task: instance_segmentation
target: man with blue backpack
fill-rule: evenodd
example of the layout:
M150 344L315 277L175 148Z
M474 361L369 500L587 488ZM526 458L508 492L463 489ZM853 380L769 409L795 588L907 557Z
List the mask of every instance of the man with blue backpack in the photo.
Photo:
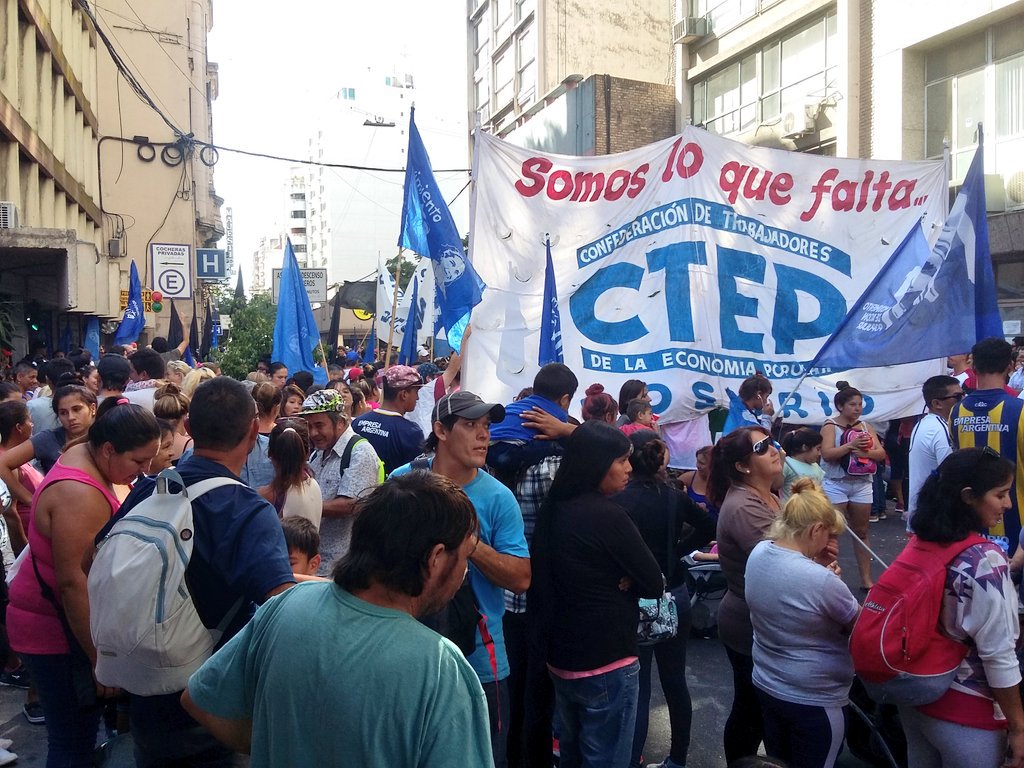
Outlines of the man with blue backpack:
M168 473L140 480L109 524L100 532L89 576L90 599L96 604L91 631L99 649L96 676L131 693L130 713L137 765L146 768L201 764L205 766L233 766L236 757L184 711L179 702L189 674L214 650L235 635L249 620L257 605L295 584L283 533L275 509L238 478L258 434L255 403L243 385L227 377L217 377L198 386L191 403L185 426L194 441L194 452L177 466L178 479ZM150 574L171 572L168 561L179 563L182 575L177 584L165 584ZM167 634L166 624L181 620L177 632ZM134 545L133 558L121 554Z

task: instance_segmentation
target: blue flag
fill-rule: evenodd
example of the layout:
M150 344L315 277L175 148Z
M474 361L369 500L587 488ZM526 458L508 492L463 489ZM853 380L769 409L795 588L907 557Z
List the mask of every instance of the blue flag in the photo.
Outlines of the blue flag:
M65 326L61 336L59 348L67 355L70 355L72 344L72 333L70 323L70 318L66 317L65 322Z
M93 362L99 361L100 356L100 326L98 317L87 317L85 328L84 347L91 353Z
M312 372L315 383L327 385L326 371L314 361L312 350L321 341L308 297L291 243L289 238L286 243L279 290L278 305L274 329L272 359L284 363L291 374L300 371Z
M419 294L419 279L417 275L413 281L412 295L409 306L409 310L405 325L403 337L398 357L398 364L415 366L418 359L417 349L418 345L417 340L422 323L423 313L420 303Z
M990 256L985 205L980 145L934 250L929 248L919 221L917 222L811 363L810 367L843 369L901 364L936 359L968 351L979 339L1003 335Z
M410 110L409 140L401 228L398 245L433 261L437 291L437 300L440 312L440 322L447 331L449 343L457 350L461 349L461 341L472 309L481 301L484 284L467 258L453 219L436 183L428 155L414 121L414 110Z
M563 356L562 337L558 305L556 284L550 242L549 238L546 242L546 261L542 312L538 358L538 364L542 366L554 362L563 363Z
M117 329L114 340L114 345L124 345L129 344L137 340L145 324L141 284L135 262L131 261L130 274L127 306L122 319Z
M376 350L377 344L375 328L375 318L371 323L369 334L365 342L365 347L361 359L362 364L374 363L376 359Z

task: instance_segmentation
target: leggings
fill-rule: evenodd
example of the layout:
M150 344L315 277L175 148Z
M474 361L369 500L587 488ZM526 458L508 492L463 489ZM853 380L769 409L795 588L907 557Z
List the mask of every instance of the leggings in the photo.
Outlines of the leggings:
M899 713L908 744L908 768L996 768L1002 764L1006 753L1007 735L1006 730L985 730L936 719L922 713L913 707L899 706Z
M825 707L804 705L783 701L758 688L757 693L762 706L764 718L765 745L767 754L784 762L791 768L833 768L841 750L845 734L845 714L843 706Z
M764 727L761 708L756 689L752 682L753 662L752 656L742 654L726 646L726 652L733 671L734 695L732 707L724 729L724 748L727 764L743 757L756 755L763 738Z

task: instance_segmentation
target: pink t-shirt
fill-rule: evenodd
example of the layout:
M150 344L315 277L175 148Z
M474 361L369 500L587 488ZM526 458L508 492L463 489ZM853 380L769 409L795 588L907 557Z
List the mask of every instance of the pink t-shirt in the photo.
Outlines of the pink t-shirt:
M59 603L60 595L56 582L52 542L38 531L33 514L29 521L27 535L31 553L22 564L9 589L10 602L7 611L7 629L11 647L17 652L44 655L69 653L70 649L60 620L54 606L42 593L31 558L35 559L39 574L48 585ZM54 483L62 481L78 482L98 489L103 493L111 507L111 517L117 512L120 502L112 492L82 470L64 465L58 460L35 492L32 505L34 509L43 490Z

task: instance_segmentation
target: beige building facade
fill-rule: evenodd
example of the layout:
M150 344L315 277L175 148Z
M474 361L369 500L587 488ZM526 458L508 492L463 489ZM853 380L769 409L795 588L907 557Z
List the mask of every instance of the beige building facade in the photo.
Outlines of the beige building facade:
M133 91L126 76L118 71L103 41L104 34L126 67L180 133L208 142L212 137L211 105L217 91L216 65L206 61L206 37L212 25L212 2L176 0L107 0L101 9L66 0L0 0L0 209L0 307L13 325L15 360L36 345L55 346L61 331L70 326L73 344L81 344L87 318L98 318L110 332L121 315L120 293L128 288L129 261L135 261L144 289L159 289L150 256L152 243L187 245L189 256L183 277L195 298L203 288L195 278L195 248L215 245L224 232L212 178L217 153L178 138L167 122ZM145 338L166 332L170 306L165 300L163 313L147 312ZM175 302L185 324L192 317L193 298L183 297Z

